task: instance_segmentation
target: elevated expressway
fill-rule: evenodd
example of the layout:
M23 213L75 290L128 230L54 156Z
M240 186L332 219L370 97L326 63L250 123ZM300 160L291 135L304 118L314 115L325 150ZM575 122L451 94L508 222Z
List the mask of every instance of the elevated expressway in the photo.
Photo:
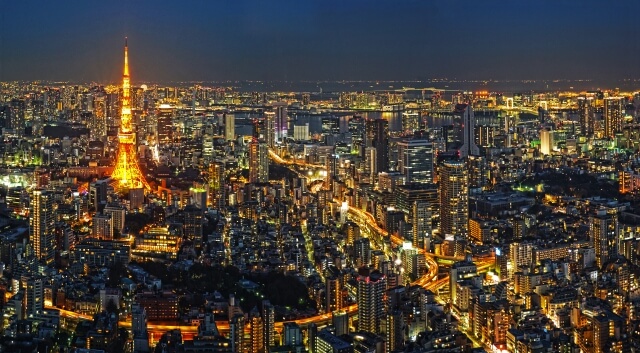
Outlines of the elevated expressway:
M449 281L448 274L438 280L438 260L459 261L463 258L436 255L428 252L423 249L415 249L420 253L425 255L427 270L426 274L414 281L411 285L418 285L437 294L437 290L448 285ZM366 224L370 232L384 242L388 241L398 246L403 244L404 239L389 233L378 226L374 216L369 213L349 205L348 214L350 218L360 224ZM189 339L197 333L197 326L191 325L182 325L176 322L149 322L148 327L151 341L157 341L164 332L177 329L181 330L184 339ZM332 316L331 312L292 321L304 328L311 324L322 326L330 324ZM85 315L53 307L47 307L47 309L55 309L60 311L61 318L69 320L92 320L91 315ZM289 165L300 165L312 167L323 167L317 165L285 161L269 149L270 158L279 164ZM495 264L492 258L476 261L478 272L486 272ZM217 327L222 334L229 333L229 321L216 321ZM357 315L358 307L356 303L342 309L351 317ZM131 328L131 317L119 322L120 327ZM276 322L275 327L278 332L282 332L283 322Z

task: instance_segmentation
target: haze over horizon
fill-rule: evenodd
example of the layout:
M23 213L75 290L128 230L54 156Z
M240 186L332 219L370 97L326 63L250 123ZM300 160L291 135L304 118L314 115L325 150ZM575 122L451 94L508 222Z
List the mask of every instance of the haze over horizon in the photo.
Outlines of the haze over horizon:
M628 0L612 2L585 0L580 2L544 0L533 2L453 0L441 2L419 1L279 1L269 2L248 0L235 2L176 1L57 2L38 1L6 2L0 17L0 81L25 80L52 80L84 82L116 82L121 74L123 37L128 36L133 80L140 82L254 80L262 81L367 80L428 80L434 78L455 78L463 80L521 80L586 79L601 84L613 84L622 80L640 78L640 29L636 18L640 11L640 2Z

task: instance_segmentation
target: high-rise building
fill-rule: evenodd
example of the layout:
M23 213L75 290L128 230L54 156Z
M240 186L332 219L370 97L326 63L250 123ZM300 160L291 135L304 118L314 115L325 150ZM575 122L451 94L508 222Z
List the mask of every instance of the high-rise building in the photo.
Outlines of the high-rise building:
M598 267L602 267L602 265L611 259L617 257L618 245L618 237L619 233L618 216L614 209L608 210L604 209L600 209L595 216L590 216L590 244L594 247L596 255L596 263Z
M612 138L615 136L615 133L622 131L623 119L623 98L619 97L609 97L604 99L604 111L603 115L605 128L605 136Z
M225 166L223 162L219 161L213 161L209 166L209 173L208 177L209 185L209 196L210 198L209 205L217 209L223 209L226 205L226 194L224 174L225 172Z
M110 215L106 214L96 214L93 218L93 223L92 236L93 236L99 239L106 240L112 240L114 236L114 230L113 221Z
M325 283L325 312L332 312L336 310L341 310L343 307L343 299L344 281L344 277L341 271L334 266L328 268L327 271Z
M245 318L243 314L237 314L232 317L229 323L229 338L231 346L231 352L236 353L243 353L245 345L244 342Z
M231 113L227 113L224 115L225 135L225 140L228 141L233 141L235 138L235 115Z
M106 119L107 109L106 96L103 92L93 96L93 111L91 119L91 123L89 124L90 134L92 140L104 140L107 135L107 124Z
M382 119L366 120L365 138L366 146L375 148L375 165L378 173L389 170L389 129L387 120Z
M417 248L429 250L430 248L432 229L431 213L429 203L424 201L415 201L411 212L412 234L412 245Z
M184 213L184 236L188 239L194 241L196 244L201 245L203 234L203 211L199 208L194 205L190 205L185 206Z
M277 102L273 104L273 110L275 114L274 128L275 130L274 135L275 139L275 143L282 143L287 136L288 124L288 114L287 110L288 104L285 102Z
M268 147L266 143L255 138L249 143L249 182L254 183L264 183L268 182L269 163L268 152Z
M469 279L477 276L477 266L473 263L471 255L467 255L464 261L460 261L455 263L451 266L450 273L450 294L451 302L454 303L457 297L457 283L466 279Z
M385 329L385 336L386 352L394 352L398 351L404 347L404 320L402 310L390 310L384 319Z
M444 162L440 169L440 231L443 236L449 234L466 236L468 227L468 172L464 162L459 160L450 160Z
M581 134L585 136L589 136L593 135L595 128L594 106L593 97L579 97L577 103L578 101L578 106L579 122Z
M456 108L456 110L462 110L462 118L463 144L459 150L461 159L473 155L480 155L479 149L475 142L475 133L474 131L476 122L474 114L473 109L470 104L459 104Z
M249 317L250 345L249 346L251 352L263 353L265 349L264 343L265 341L264 322L260 313L256 307L250 312Z
M25 291L24 301L25 299L25 312L27 318L33 318L42 313L44 308L44 277L36 275L37 276L26 276L21 278L21 284Z
M261 313L264 326L264 346L266 350L275 345L275 310L273 306L268 300L263 300L262 303Z
M267 143L268 147L273 148L276 143L276 113L271 111L267 111L269 112L265 112L264 125L264 132L262 137Z
M34 190L31 195L30 205L29 226L29 241L33 249L36 259L45 265L50 265L54 262L55 244L55 214L53 209L54 201L54 195L48 191L42 190Z
M140 305L135 302L132 306L132 313L131 311L132 319L132 328L131 326L133 337L133 353L140 353L149 352L149 341L147 325L147 319L146 310Z
M102 211L106 204L107 199L107 195L108 183L106 180L97 180L99 181L92 182L89 186L89 206L93 212L98 213Z
M540 152L544 155L550 155L553 150L554 144L554 132L548 129L543 129L541 130L540 131Z
M122 234L124 227L124 223L126 212L125 208L121 206L116 204L117 205L108 205L104 208L103 213L110 216L112 221L113 229L114 234Z
M384 294L386 290L386 278L383 274L376 270L372 271L367 267L363 267L358 270L357 289L358 319L358 330L374 333L380 333L380 320L385 316L385 311Z
M339 336L346 334L349 334L349 317L346 311L342 310L338 311L332 311L332 325L334 326L336 335Z
M293 322L284 322L283 325L283 345L294 347L303 346L303 340L302 331L300 327L297 323Z
M411 139L397 142L398 152L398 165L397 169L405 176L405 183L433 183L434 179L434 160L433 145L430 141L422 139Z
M158 144L165 144L171 142L173 138L173 115L174 111L170 108L161 108L156 111L157 123L157 140L156 140Z

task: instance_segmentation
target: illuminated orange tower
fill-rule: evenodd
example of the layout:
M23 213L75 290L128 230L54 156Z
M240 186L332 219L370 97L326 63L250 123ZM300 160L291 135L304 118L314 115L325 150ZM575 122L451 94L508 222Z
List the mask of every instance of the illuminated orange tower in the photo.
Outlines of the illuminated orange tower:
M124 56L123 91L122 95L121 124L118 135L119 145L117 156L116 164L112 174L112 178L117 181L116 187L121 190L140 188L150 189L150 188L139 168L136 152L135 134L132 127L131 101L130 94L130 80L128 62L128 47L126 37L125 39Z

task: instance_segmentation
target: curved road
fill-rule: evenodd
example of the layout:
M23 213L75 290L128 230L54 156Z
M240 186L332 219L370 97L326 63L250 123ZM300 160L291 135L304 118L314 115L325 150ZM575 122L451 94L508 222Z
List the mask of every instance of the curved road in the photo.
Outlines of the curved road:
M426 262L428 270L426 274L412 283L412 285L418 285L426 289L434 291L447 285L449 281L449 275L438 280L438 266L437 259L454 260L462 260L462 258L436 255L428 252L423 249L415 249L420 253L425 255ZM378 234L382 239L387 238L393 243L397 245L403 245L404 239L394 235L390 235L387 231L379 227L373 215L358 209L352 206L349 206L348 214L362 222L369 224ZM182 325L168 322L166 323L149 323L147 328L153 341L157 340L164 332L176 329L180 329L185 337L191 337L197 333L197 326L189 325ZM313 323L320 326L330 323L332 314L326 313L293 321L302 327L305 327ZM60 315L65 318L72 319L79 319L92 320L92 316L80 314L74 312L53 307L46 308L60 310ZM481 261L478 265L478 272L485 272L493 266L493 261L490 259ZM280 164L291 165L292 161L285 161L270 149L269 152L271 158ZM349 316L356 316L358 308L357 303L341 309L347 312ZM217 321L216 323L220 332L225 333L229 331L229 325L228 321ZM131 319L119 322L120 327L131 328ZM275 325L276 330L281 331L283 326L283 322L276 322ZM308 164L308 166L315 167L324 167L319 165ZM295 163L298 164L307 165L306 163Z

